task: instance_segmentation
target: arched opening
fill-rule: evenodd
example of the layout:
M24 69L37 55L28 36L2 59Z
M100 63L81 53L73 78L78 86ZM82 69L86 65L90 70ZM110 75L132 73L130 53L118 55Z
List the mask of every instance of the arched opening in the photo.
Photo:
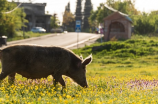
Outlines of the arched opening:
M119 22L114 22L110 24L110 32L125 32L125 29L123 24Z

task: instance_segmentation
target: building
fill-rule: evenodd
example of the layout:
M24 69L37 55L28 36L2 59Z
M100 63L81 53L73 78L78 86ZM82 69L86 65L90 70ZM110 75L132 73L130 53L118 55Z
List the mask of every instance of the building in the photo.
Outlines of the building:
M104 40L107 41L111 40L112 39L127 39L131 38L131 34L132 22L131 18L128 17L128 15L122 13L117 11L110 15L105 18L104 19Z
M25 28L25 31L29 31L32 29L30 28L37 27L44 27L42 28L46 29L47 32L50 32L51 29L50 24L50 19L51 15L49 15L45 14L45 9L46 3L23 3L19 6L24 8L24 12L26 13L26 18L24 18L28 20L28 23L24 24L28 27ZM19 4L21 3L16 3Z

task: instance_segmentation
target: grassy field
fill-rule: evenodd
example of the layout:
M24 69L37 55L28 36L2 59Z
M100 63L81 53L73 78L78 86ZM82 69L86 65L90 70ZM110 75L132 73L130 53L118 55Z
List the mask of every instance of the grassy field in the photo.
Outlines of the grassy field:
M87 66L87 79L89 88L82 88L75 83L69 78L64 76L66 83L67 87L66 92L62 93L60 92L61 86L59 85L57 90L54 90L52 81L52 77L50 75L47 79L35 80L27 80L26 78L22 78L20 75L16 75L16 80L14 85L8 85L7 78L3 80L0 86L0 103L11 104L11 103L16 104L76 104L158 104L158 36L151 36L153 37L135 35L131 39L124 41L116 41L101 43L96 43L90 46L87 46L81 49L73 50L76 54L80 55L81 54L85 57L92 53L93 55L93 60L91 64ZM103 47L97 50L93 51L92 47L96 46L100 46L101 44Z
M41 36L46 35L51 33L34 33L30 31L29 32L25 32L23 37L23 32L22 31L18 31L17 33L16 31L16 36L15 34L13 38L9 38L7 39L8 43L10 41L20 40L24 39L24 36L26 40L26 38L37 37Z

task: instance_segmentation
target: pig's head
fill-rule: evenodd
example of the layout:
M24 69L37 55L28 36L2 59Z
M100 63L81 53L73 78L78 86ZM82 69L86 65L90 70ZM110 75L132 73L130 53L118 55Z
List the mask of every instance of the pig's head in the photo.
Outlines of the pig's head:
M70 69L70 71L69 76L78 84L83 87L88 87L87 81L86 78L86 67L92 60L92 55L89 56L83 60L82 58L80 61L75 62L75 69Z

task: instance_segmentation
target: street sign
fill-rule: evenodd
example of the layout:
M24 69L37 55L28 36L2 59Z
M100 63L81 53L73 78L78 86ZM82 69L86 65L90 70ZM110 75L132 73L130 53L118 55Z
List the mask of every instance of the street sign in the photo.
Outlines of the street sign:
M80 27L76 27L75 30L77 32L81 32L81 28Z
M76 26L75 30L77 33L77 48L78 50L78 46L79 36L79 32L81 32L81 21L80 20L76 20Z
M81 21L80 20L76 20L76 26L75 31L77 32L81 32Z

